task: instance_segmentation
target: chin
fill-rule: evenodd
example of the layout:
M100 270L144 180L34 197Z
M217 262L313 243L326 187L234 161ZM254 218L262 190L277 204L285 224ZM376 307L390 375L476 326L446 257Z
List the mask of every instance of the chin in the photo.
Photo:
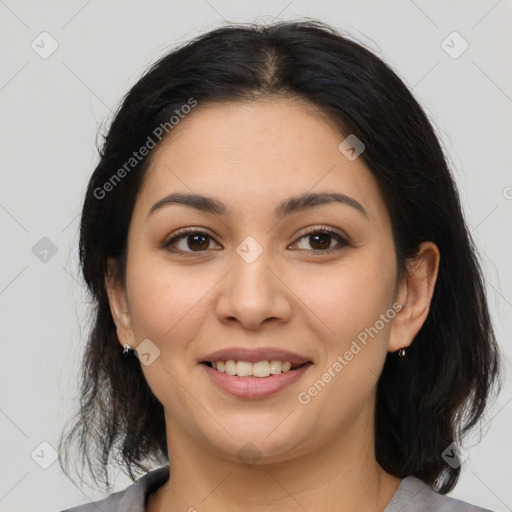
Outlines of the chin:
M285 461L301 455L306 451L304 435L304 429L300 429L298 425L278 426L283 419L283 414L273 422L253 422L242 429L239 424L231 422L222 424L233 437L226 435L221 439L208 438L208 442L220 456L229 460L249 465L260 464L271 464ZM301 433L299 438L297 433Z

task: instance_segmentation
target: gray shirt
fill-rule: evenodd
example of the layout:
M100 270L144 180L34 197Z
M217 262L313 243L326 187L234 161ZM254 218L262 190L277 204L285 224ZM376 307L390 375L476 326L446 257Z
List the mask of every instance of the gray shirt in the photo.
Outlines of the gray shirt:
M481 508L456 499L435 492L423 481L413 476L408 476L402 480L395 493L383 512L493 512L487 509ZM82 505L61 511L62 512L145 512L147 498L169 479L169 464L148 472L125 489L111 494L102 500Z

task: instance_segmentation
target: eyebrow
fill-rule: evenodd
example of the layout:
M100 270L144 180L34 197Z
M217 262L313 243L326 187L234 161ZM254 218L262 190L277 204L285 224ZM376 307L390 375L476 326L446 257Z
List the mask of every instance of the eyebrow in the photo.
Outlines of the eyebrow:
M288 215L323 205L335 203L346 205L352 207L368 219L368 214L362 205L354 198L345 194L333 192L321 192L319 193L308 193L298 196L291 197L281 202L274 210L275 215L279 220ZM158 210L171 205L176 204L183 205L201 211L214 214L225 217L232 217L232 211L222 202L214 198L196 194L188 194L177 192L168 195L156 202L150 209L148 213L148 217Z

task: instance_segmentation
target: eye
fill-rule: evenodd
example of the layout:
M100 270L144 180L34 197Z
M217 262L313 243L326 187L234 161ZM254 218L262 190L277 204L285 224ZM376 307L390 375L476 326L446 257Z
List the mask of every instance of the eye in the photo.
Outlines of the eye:
M209 245L209 239L213 240L212 237L203 231L198 230L184 229L176 232L173 237L164 243L163 247L174 253L201 252L205 252ZM170 249L178 243L182 243L181 247Z
M165 242L162 247L167 250L173 253L189 256L195 252L206 252L210 245L210 240L215 240L209 234L201 230L183 229L174 233L174 236ZM345 238L335 231L324 228L316 228L302 235L294 245L305 239L309 238L312 249L299 248L299 250L304 250L319 254L328 254L337 251L346 246L350 246L350 244ZM338 246L331 246L333 239L338 241ZM181 247L178 246L181 242Z
M312 252L320 254L329 254L339 250L344 246L350 246L349 242L337 232L324 228L317 228L304 234L299 238L299 242L304 239L309 239L308 243L313 247ZM333 239L339 241L338 246L330 246ZM301 249L302 250L309 250L307 249Z

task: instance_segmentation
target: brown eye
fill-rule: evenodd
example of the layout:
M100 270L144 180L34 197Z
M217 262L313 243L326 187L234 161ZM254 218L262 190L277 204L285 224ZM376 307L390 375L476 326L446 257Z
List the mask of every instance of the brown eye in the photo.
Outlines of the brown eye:
M163 248L173 253L186 256L194 255L192 253L201 253L206 252L210 247L210 242L215 239L202 230L181 230L174 234L174 236L163 244ZM299 249L318 254L329 254L333 252L341 250L344 246L350 246L349 242L337 232L322 228L317 228L299 237L299 242L304 239L308 240L310 248L299 247ZM337 245L332 246L333 240L338 241Z
M208 235L200 234L193 234L186 237L188 247L193 250L197 249L199 250L208 248L209 243L207 239L208 239Z
M309 236L310 242L314 250L323 250L331 248L332 236L328 234L322 233L317 233Z
M305 239L307 240L313 252L322 253L330 253L339 250L344 246L349 246L348 241L336 232L324 229L316 229L304 235L298 241ZM333 239L338 241L338 246L331 246ZM303 250L310 250L306 248L300 248Z
M212 237L206 233L198 230L188 230L184 231L181 231L166 242L164 243L163 247L173 252L179 253L204 252L209 248Z

